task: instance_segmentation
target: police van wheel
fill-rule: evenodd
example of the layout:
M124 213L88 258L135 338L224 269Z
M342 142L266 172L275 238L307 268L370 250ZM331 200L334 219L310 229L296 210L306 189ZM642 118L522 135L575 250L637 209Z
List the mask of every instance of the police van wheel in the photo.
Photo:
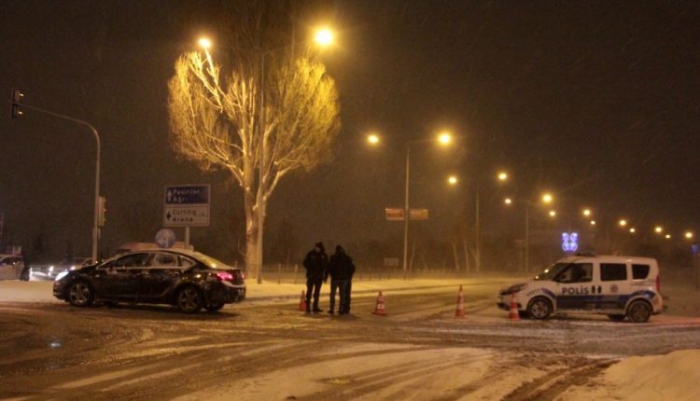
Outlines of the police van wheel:
M638 300L631 303L628 308L627 312L627 316L630 321L637 323L644 323L648 321L652 313L650 305L646 302L642 300Z
M539 320L548 318L552 312L553 307L550 301L545 298L538 297L534 299L528 304L527 311L528 314L531 318Z

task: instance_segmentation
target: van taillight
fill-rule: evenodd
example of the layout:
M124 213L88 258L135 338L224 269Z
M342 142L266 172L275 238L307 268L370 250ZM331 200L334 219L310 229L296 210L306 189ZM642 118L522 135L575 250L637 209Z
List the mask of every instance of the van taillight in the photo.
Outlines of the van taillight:
M656 289L659 294L660 294L660 275L657 275L656 280Z

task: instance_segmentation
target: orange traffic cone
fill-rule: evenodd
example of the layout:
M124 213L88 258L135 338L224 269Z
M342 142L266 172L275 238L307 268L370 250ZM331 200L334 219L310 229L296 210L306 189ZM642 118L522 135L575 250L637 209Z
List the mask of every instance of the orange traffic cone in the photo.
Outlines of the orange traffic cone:
M509 313L509 319L512 320L520 320L520 318L517 303L515 299L515 293L512 293L511 297Z
M384 298L382 292L380 291L377 298L375 310L374 310L373 314L384 316L386 315L386 312L384 302Z
M462 285L460 285L460 286L457 299L457 304L456 308L455 317L460 318L466 318L465 313L463 299Z
M299 311L305 312L307 308L306 307L305 293L302 289L301 297L300 295Z

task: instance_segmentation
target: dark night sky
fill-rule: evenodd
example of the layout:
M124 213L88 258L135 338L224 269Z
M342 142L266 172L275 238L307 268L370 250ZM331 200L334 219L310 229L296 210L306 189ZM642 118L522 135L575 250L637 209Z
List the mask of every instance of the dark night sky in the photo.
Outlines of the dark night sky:
M679 232L700 227L696 205L700 197L699 162L700 136L700 3L693 1L439 1L329 1L327 20L338 29L338 47L322 56L340 91L343 126L335 151L336 161L309 174L289 177L280 186L269 204L266 244L273 244L284 219L290 223L303 248L321 238L330 243L401 238L401 224L383 221L383 208L403 205L404 142L427 137L445 127L462 136L454 149L433 150L429 145L412 147L412 205L431 209L431 219L419 228L436 238L445 238L455 221L473 208L474 181L481 176L486 232L498 233L499 227L515 224L501 209L498 192L485 178L499 167L509 169L512 178L507 191L530 199L544 189L557 193L559 211L573 215L583 206L593 207L602 225L624 216L643 229L659 223ZM102 192L108 199L108 222L103 232L102 250L108 252L124 241L151 241L161 222L163 187L170 184L211 183L214 191L212 227L193 229L193 242L212 255L230 259L233 237L222 234L226 223L242 227L241 194L223 173L203 174L192 164L179 160L168 145L167 86L177 55L191 49L201 26L183 26L179 1L0 1L0 86L9 98L12 87L22 89L27 103L89 121L98 128L102 139ZM27 111L22 119L12 121L9 102L0 117L0 211L5 212L4 244L11 240L29 247L40 235L51 252L61 255L72 242L75 253L89 254L94 174L94 140L84 127ZM361 140L372 129L389 137L380 149L368 149ZM457 173L462 179L459 188L447 188L443 180L447 173Z

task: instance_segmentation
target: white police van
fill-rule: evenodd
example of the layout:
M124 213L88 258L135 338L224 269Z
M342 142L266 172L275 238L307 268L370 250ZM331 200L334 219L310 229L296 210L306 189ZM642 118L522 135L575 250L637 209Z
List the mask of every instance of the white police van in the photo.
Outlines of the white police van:
M572 256L561 259L528 282L516 284L500 291L497 304L500 309L509 310L513 296L517 306L518 312L536 319L547 319L552 313L569 311L605 314L612 320L621 321L626 317L633 322L647 322L651 315L662 313L663 303L660 288L659 268L656 260L652 258L625 256L589 256Z

